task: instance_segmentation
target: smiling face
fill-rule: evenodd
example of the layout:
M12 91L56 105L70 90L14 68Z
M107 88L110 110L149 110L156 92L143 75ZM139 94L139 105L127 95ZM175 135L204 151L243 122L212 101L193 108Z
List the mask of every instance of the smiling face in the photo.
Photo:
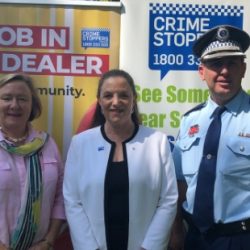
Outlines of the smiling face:
M225 104L229 101L238 93L241 88L241 81L244 76L246 68L246 64L244 62L242 57L224 57L226 58L215 59L207 61L203 63L199 66L199 73L202 80L206 81L207 84L210 91L211 98L218 104L221 105Z
M100 91L100 95L98 99L99 104L101 107L104 116L107 123L112 126L125 126L128 124L132 123L131 115L133 111L134 104L135 98L132 90L130 86L125 78L121 76L113 76L104 80Z
M26 83L20 80L13 80L0 88L0 124L3 130L11 135L22 136L26 129L32 107L32 97L31 92L29 88Z

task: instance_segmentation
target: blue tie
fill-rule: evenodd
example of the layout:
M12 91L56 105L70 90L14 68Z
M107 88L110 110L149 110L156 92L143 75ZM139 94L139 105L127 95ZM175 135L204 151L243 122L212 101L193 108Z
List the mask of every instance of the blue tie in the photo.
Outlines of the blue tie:
M203 232L207 231L214 223L214 206L213 202L214 192L214 185L216 173L216 168L217 154L220 136L221 128L221 114L225 111L226 107L217 107L213 114L213 119L207 131L207 132L204 144L202 160L201 161L199 170L196 190L195 197L193 215L193 220L197 227Z

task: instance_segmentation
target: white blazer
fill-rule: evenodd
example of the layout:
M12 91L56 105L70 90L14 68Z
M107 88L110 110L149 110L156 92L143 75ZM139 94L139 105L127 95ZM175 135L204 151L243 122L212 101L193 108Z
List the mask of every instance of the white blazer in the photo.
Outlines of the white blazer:
M172 157L167 136L161 132L141 126L134 137L129 141L125 143L125 150L128 163L129 185L129 229L128 250L138 250L142 247L148 250L162 250L166 248L169 239L171 227L176 214L177 194L177 189L175 173ZM103 136L99 127L82 132L73 137L68 153L66 163L63 190L67 220L69 224L72 241L75 250L94 250L98 249L103 250L107 250L105 233L104 212L104 183L108 160L110 153L111 145Z

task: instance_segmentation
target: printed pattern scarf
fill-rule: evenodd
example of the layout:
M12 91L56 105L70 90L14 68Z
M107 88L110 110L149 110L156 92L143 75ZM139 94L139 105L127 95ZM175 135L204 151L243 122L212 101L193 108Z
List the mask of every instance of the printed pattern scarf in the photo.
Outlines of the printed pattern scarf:
M42 194L42 174L40 162L39 157L39 152L45 143L48 137L47 133L40 133L38 137L34 138L32 141L20 146L13 146L8 144L4 141L0 141L0 146L8 152L14 154L20 155L25 157L27 168L27 173L25 189L25 197L24 201L21 205L16 227L11 236L10 243L10 249L15 250L23 250L27 249L31 246L36 234L38 227L40 219L41 204Z

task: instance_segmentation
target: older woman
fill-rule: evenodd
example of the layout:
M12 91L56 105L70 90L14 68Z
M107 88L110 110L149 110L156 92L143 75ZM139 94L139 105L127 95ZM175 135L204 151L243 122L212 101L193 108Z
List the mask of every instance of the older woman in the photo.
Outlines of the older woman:
M51 248L60 228L62 222L65 218L62 193L63 166L58 149L54 141L47 133L33 129L30 122L41 114L41 104L30 77L22 74L7 75L0 79L0 189L0 250L12 249L15 250L45 250Z
M177 190L174 169L167 136L160 132L140 125L139 120L134 81L127 72L120 70L111 70L103 75L99 82L97 94L98 103L95 113L92 128L74 136L67 157L63 193L64 191L65 207L73 244L75 250L93 250L97 249L106 250L135 250L144 249L163 250L167 245L171 226L175 216L176 210Z

